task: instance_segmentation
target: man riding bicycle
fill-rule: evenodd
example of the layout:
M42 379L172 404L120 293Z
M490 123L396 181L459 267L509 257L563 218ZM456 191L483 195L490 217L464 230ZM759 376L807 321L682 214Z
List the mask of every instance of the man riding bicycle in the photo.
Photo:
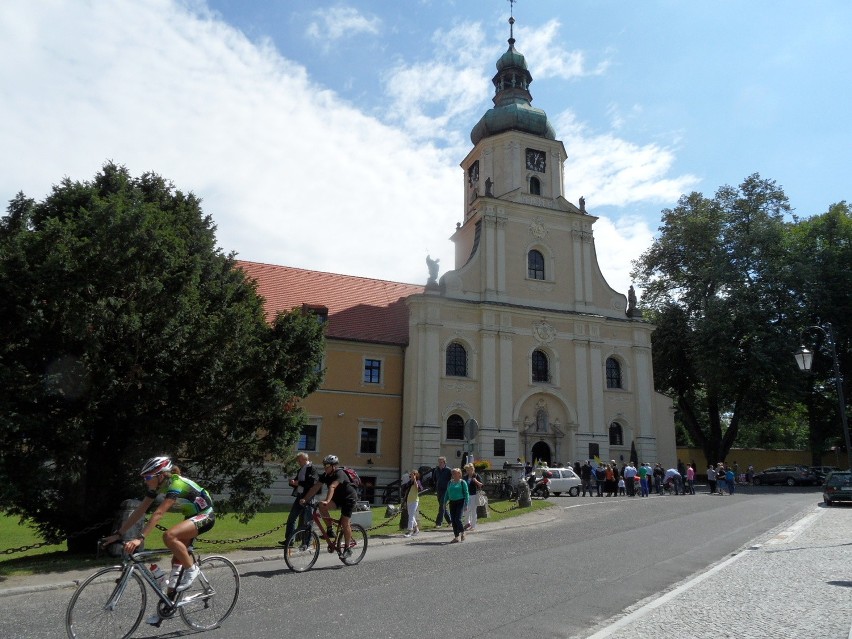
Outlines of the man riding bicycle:
M187 548L198 535L208 531L214 526L215 518L212 499L207 491L191 480L180 476L179 472L168 457L157 456L146 461L140 472L146 488L145 497L128 518L113 534L103 540L107 544L120 540L125 532L131 529L145 514L158 495L164 494L164 500L151 516L138 538L127 541L123 548L129 554L133 553L153 531L165 513L174 508L184 514L185 520L164 531L163 542L173 553L171 574L168 583L178 591L186 590L193 583L199 572ZM182 567L184 571L180 583L175 583Z
M310 488L299 501L300 505L308 504L315 494L319 492L324 484L328 487L325 500L319 502L318 509L328 529L331 529L332 521L328 510L341 508L340 524L346 544L345 557L351 556L351 530L350 519L356 504L357 496L357 491L351 483L347 474L344 470L339 468L339 458L334 455L328 455L323 460L324 473L319 475L319 482ZM329 540L334 537L329 533Z

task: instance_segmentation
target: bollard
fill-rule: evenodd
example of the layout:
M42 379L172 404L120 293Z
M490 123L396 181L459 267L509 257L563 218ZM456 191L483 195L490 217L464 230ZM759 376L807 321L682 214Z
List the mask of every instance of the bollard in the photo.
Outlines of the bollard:
M476 508L477 518L480 519L488 518L489 514L488 509L488 500L487 495L483 492L477 494L478 502Z
M531 507L531 496L529 484L526 481L522 480L517 483L518 498L517 501L519 507Z

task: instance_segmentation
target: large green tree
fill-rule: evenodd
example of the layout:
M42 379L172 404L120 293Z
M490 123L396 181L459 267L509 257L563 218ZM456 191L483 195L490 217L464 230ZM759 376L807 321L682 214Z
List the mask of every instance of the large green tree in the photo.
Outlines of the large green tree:
M847 203L843 201L830 206L827 212L804 219L798 219L790 225L787 237L789 287L794 290L797 303L797 323L802 333L801 338L807 347L816 352L812 376L800 375L807 390L804 396L810 429L810 443L815 463L821 463L820 456L825 449L844 444L844 438L840 424L837 391L830 350L820 332L807 328L816 325L825 328L829 322L834 332L845 398L849 399L852 392L849 382L852 375L852 294L852 213ZM832 464L842 458L845 467L845 454L828 459Z
M696 192L683 196L674 208L664 210L659 237L634 265L634 276L644 290L643 304L658 327L653 336L653 363L657 389L675 398L679 417L693 442L702 448L711 464L725 459L743 422L762 420L783 406L792 382L793 362L790 352L790 321L791 291L785 284L784 215L791 209L782 188L756 174L745 179L738 187L721 186L712 199Z
M38 203L19 193L0 222L0 485L0 509L24 517L50 539L68 536L71 549L90 549L91 535L73 536L75 532L110 518L122 500L141 494L137 470L144 459L157 454L171 454L189 475L216 492L230 494L230 501L216 505L249 516L267 502L262 491L273 481L265 462L288 456L305 417L298 401L318 387L323 346L322 325L313 317L297 312L281 314L269 324L255 286L216 245L215 227L194 195L183 193L152 172L134 179L125 168L108 162L91 182L62 181L44 201Z

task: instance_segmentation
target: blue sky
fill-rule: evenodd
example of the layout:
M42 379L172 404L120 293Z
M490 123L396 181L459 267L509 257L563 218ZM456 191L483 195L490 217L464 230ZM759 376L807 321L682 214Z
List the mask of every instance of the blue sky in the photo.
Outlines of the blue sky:
M0 6L0 195L6 202L19 191L40 200L63 178L90 180L107 159L126 165L136 175L151 169L199 196L217 225L219 245L243 259L416 283L426 282L426 253L441 259L442 273L453 265L452 233L463 212L463 176L458 164L470 149L469 131L490 105L493 65L507 47L509 4L506 0L375 0L368 2L257 0L56 0L41 2L14 0ZM613 288L626 292L631 261L647 248L659 226L661 209L674 205L681 194L697 190L711 196L721 184L735 185L755 171L783 186L797 215L805 218L849 197L851 48L852 4L845 0L804 2L791 0L710 1L519 0L514 6L516 48L524 54L533 77L533 104L545 110L567 150L565 193L573 203L584 195L589 212L600 217L594 231L602 270Z

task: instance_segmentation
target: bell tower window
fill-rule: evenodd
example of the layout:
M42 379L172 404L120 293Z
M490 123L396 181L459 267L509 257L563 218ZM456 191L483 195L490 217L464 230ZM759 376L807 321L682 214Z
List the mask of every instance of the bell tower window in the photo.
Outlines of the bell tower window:
M535 177L531 177L529 183L529 190L531 194L536 195L541 195L541 187L540 180Z

